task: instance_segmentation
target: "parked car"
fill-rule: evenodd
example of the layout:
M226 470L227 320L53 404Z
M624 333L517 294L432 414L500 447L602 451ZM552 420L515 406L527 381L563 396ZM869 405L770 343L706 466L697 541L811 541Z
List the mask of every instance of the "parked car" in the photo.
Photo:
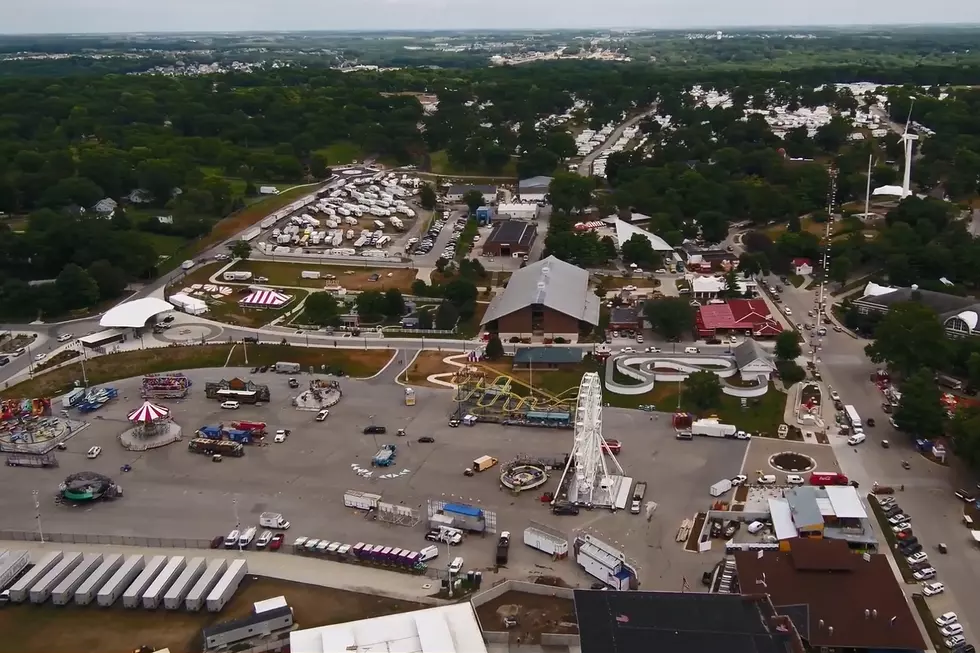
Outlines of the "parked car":
M101 446L92 446L88 451L86 455L88 459L95 459L101 454L102 450Z
M607 451L612 454L617 455L621 452L622 446L620 441L613 439L603 440L603 448Z
M932 583L924 584L922 591L925 596L933 596L944 592L945 588L942 582L933 582Z
M944 644L947 648L952 650L966 643L965 637L961 634L959 634L944 640ZM954 653L961 653L959 652L954 650Z
M419 438L418 437L418 442L421 443L434 443L435 441L433 437L431 436L423 436Z
M920 564L928 561L928 555L924 551L920 551L907 557L906 559L909 564L912 565Z
M365 434L386 434L386 427L378 425L371 425L364 427L363 432Z
M937 571L932 567L927 567L927 568L914 572L913 576L915 580L920 581L930 580L936 577Z
M60 335L59 335L57 339L57 342L61 343L66 342L72 340L74 336L70 333L65 333Z
M940 628L940 634L944 637L950 637L963 634L963 626L958 623L954 623L944 628Z
M274 438L274 443L281 443L285 442L286 438L286 431L282 429L276 431Z
M272 538L269 544L269 550L277 550L281 547L284 540L284 533L275 533Z
M256 548L265 548L270 542L274 534L269 530L264 530L261 534L257 539L255 544Z
M225 401L220 404L221 409L236 409L240 408L240 402L231 400Z
M904 514L899 514L889 518L889 523L893 525L897 525L898 524L907 522L911 523L911 518Z
M796 475L790 474L792 475L787 475L786 480L787 485L805 485L805 480L802 476Z
M950 611L943 614L936 618L935 621L936 625L940 627L945 627L958 622L958 615L954 612Z
M747 481L747 475L739 474L731 479L731 483L733 487L739 486L743 484Z

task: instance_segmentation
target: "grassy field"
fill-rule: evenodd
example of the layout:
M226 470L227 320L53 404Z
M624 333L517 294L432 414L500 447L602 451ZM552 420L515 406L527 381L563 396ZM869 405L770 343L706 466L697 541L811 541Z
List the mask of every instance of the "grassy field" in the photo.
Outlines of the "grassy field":
M326 148L316 150L316 153L325 156L328 165L332 166L349 164L364 159L364 154L360 147L353 143L347 142L339 142L331 145Z
M128 351L96 357L88 360L85 364L89 385L97 385L120 379L151 373L174 371L188 369L224 366L232 345L216 345L158 348ZM16 384L0 393L0 398L51 397L66 391L77 381L81 384L83 377L80 362L37 376L33 379Z
M305 372L312 365L318 372L324 367L334 371L341 370L349 376L362 378L372 376L381 370L391 359L393 352L387 349L349 349L313 347L300 347L277 345L239 345L235 349L227 365L237 367L272 365L280 361L295 362L301 364Z
M512 157L510 162L497 174L490 174L487 170L478 168L474 169L457 168L450 163L447 152L443 150L431 152L430 159L430 163L431 171L436 174L451 176L453 175L470 176L485 176L488 178L513 178L517 176L517 171L516 166L517 162L516 158Z
M201 628L248 615L255 601L283 595L293 609L295 621L302 629L409 611L425 607L414 603L275 579L247 576L234 598L220 614L204 612L125 610L119 604L111 609L75 606L33 605L29 604L11 605L0 611L0 630L5 634L0 640L0 653L76 653L83 651L106 653L128 653L142 645L184 653L201 650Z
M220 220L208 235L194 243L191 251L200 252L205 250L232 237L256 223L275 211L312 192L316 189L318 185L314 184L291 189L278 195L270 196L248 206L240 211Z
M186 273L176 279L168 288L168 294L179 292L182 288L197 284L203 284L210 283L210 277L214 275L226 262L213 262L194 267Z
M263 276L269 279L270 284L284 286L296 286L321 289L326 285L339 285L349 290L386 290L390 288L397 288L403 292L409 291L416 276L416 270L409 268L391 268L353 267L318 265L312 262L302 264L247 260L237 262L229 269L236 270L251 271L255 277ZM320 271L321 277L331 273L337 279L327 281L323 279L314 280L300 278L303 270ZM369 280L372 274L379 274L379 279L373 282Z
M405 372L398 377L400 381L410 385L443 388L445 387L427 381L428 375L455 372L459 367L445 363L444 359L453 354L444 352L430 351L422 351Z

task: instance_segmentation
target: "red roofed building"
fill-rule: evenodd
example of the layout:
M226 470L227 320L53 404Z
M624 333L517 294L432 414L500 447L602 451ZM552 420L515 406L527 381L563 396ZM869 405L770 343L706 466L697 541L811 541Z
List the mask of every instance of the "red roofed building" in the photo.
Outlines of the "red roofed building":
M704 305L698 310L695 327L700 337L710 338L721 332L737 332L748 333L756 337L773 337L779 334L783 329L782 325L773 317L765 301L761 299L731 299L725 303Z
M800 276L807 276L813 274L813 268L811 260L806 258L794 258L792 263L795 273Z

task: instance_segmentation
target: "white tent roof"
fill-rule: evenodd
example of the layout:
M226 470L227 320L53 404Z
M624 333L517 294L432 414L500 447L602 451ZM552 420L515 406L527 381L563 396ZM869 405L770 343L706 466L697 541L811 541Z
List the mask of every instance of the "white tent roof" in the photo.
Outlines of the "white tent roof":
M207 309L207 304L204 300L181 293L177 293L169 297L169 301L175 306L181 308Z
M861 519L866 519L868 515L861 502L856 489L850 486L840 487L835 487L827 486L826 491L836 517L840 518Z
M662 238L650 232L632 225L622 220L617 218L615 222L616 237L620 247L634 235L638 234L647 238L650 242L652 247L655 251L666 252L672 252L673 248Z
M768 500L769 509L776 537L780 541L797 537L798 532L792 518L792 511L788 501L782 498L772 498Z
M240 304L254 306L277 307L284 305L292 298L288 295L272 290L258 290L251 293L246 297L240 301Z
M893 196L904 197L904 190L902 186L894 185L886 185L877 188L872 191L872 196Z
M900 288L881 285L870 282L866 286L861 297L876 296L887 294L897 290Z
M161 299L153 297L146 297L117 305L105 313L100 320L100 326L112 328L142 328L149 319L157 315L174 309L173 305Z

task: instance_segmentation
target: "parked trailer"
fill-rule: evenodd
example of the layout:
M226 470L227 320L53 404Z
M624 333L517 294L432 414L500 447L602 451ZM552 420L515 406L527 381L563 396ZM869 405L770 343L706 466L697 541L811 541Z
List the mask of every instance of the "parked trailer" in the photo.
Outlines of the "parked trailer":
M30 602L37 604L41 604L47 601L53 591L81 562L83 555L79 552L68 552L40 580L32 586L29 592Z
M36 583L62 559L63 555L63 551L54 551L47 554L38 561L35 566L10 587L9 593L10 601L16 603L24 602L28 597L30 588Z
M94 572L88 576L74 594L74 600L77 605L88 605L94 600L98 592L122 565L124 559L122 554L109 554L104 557L102 562Z
M24 550L13 550L6 551L0 559L0 590L5 590L30 562L30 556L28 552Z
M211 560L204 572L194 585L188 594L185 603L187 611L197 612L203 607L207 597L212 590L221 578L226 569L226 561L222 559Z
M376 509L382 497L380 494L368 493L355 490L347 490L344 494L344 506L364 510Z
M259 228L266 229L272 226L277 220L275 216L270 216L263 219L260 223Z
M131 555L125 561L116 571L107 583L98 591L96 598L98 605L102 607L110 607L117 601L130 584L142 571L146 563L143 555Z
M84 555L79 565L74 568L54 589L51 594L52 604L59 605L66 605L71 601L74 596L76 591L99 566L103 560L103 555L98 553Z
M123 603L123 607L128 608L135 608L139 607L143 596L161 570L167 563L167 556L162 555L158 555L151 558L141 572L132 582L122 595Z
M242 580L247 573L247 561L243 559L235 559L228 567L224 574L207 597L207 608L209 612L220 612L237 590Z
M203 557L196 557L190 559L186 564L180 574L163 596L163 604L166 610L176 610L183 606L185 600L193 586L205 571L207 560Z
M567 557L568 551L568 540L534 527L527 527L524 532L524 544L557 558L563 558Z
M169 559L161 572L156 577L141 598L144 609L156 609L160 604L163 599L165 594L185 567L186 561L185 556L174 556Z
M241 240L248 242L253 240L261 234L261 228L257 227L249 230L242 234Z

